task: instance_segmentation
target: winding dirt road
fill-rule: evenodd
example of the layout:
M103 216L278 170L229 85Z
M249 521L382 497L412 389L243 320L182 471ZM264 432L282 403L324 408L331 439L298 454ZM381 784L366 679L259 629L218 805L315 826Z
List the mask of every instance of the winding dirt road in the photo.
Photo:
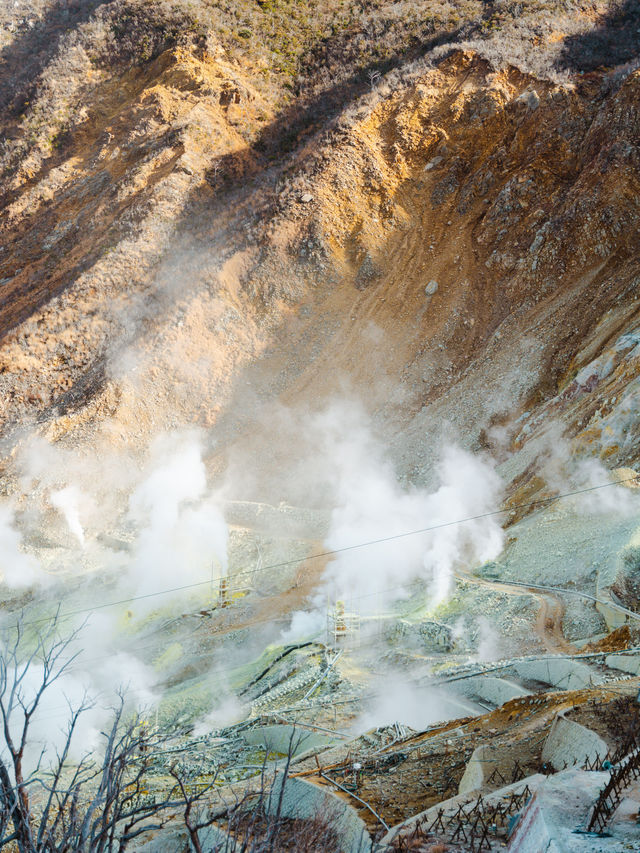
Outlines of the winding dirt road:
M565 606L561 598L550 592L543 592L527 586L514 586L508 583L489 580L462 572L455 572L456 579L478 585L511 595L529 594L539 602L540 606L534 626L534 630L541 641L546 651L553 653L574 653L578 650L564 637L562 628Z

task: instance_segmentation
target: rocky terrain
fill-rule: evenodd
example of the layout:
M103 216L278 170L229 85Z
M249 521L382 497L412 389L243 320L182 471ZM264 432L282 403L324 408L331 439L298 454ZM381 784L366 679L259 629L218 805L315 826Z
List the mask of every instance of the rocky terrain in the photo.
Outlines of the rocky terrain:
M328 790L337 814L331 842L341 850L380 849L496 849L507 842L507 811L522 813L532 794L545 814L556 814L556 787L581 785L585 804L567 819L582 827L610 764L633 759L634 697L638 690L640 398L640 13L635 2L415 2L274 0L178 3L129 0L19 0L0 9L0 387L1 479L0 533L4 612L47 618L57 601L72 615L102 613L86 653L135 655L134 685L146 703L186 724L185 762L206 760L224 783L254 788L263 760L275 772L287 754L289 725L314 734L288 765L292 821L309 821ZM482 842L476 813L458 833L436 816L502 790L491 812L496 831ZM608 847L569 847L549 830L557 849L636 849L630 819L639 792L629 785ZM166 784L167 766L160 764L155 785Z

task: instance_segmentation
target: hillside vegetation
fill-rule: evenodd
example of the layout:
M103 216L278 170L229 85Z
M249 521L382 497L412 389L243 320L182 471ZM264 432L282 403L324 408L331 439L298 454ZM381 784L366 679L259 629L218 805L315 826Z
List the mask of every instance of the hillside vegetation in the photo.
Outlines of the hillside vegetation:
M376 838L427 807L459 808L454 795L490 752L497 771L481 783L492 795L500 780L543 786L552 773L543 749L558 713L573 713L603 736L610 754L629 755L640 663L636 651L640 569L636 473L640 464L640 12L636 0L432 0L192 0L18 0L0 5L0 532L3 611L30 607L26 626L46 622L57 599L64 618L91 614L86 646L76 668L102 691L128 673L156 714L176 722L185 779L207 778L212 807L222 807L233 783L253 802L263 765L274 772L291 722L309 727L323 761L301 749L283 826L288 838L301 831L295 791L333 797L339 783L343 823L315 828L331 843L361 825ZM173 776L175 756L151 754L148 767L152 793ZM496 805L502 845L509 816L526 804L526 794L510 792L510 812ZM265 821L259 844L272 842L272 824ZM352 802L355 789L376 807ZM602 750L585 763L602 769ZM384 843L402 850L403 834Z
M637 80L634 70L638 31L634 3L587 5L556 3L340 3L334 2L118 3L54 3L5 11L0 79L4 96L3 242L0 253L3 414L5 428L45 419L56 437L71 410L83 421L118 412L125 421L214 424L241 366L275 345L284 305L300 306L320 281L328 283L333 305L322 310L340 325L363 313L385 331L385 376L402 376L410 418L401 427L418 433L429 402L457 408L450 389L461 378L460 390L480 381L470 369L510 387L481 406L458 407L471 443L519 407L549 400L626 324L635 309L626 297L635 280ZM314 374L323 346L367 386L371 379L351 348L362 346L358 335L329 341L314 308L286 333L300 347L265 363L267 372L281 370L280 357L295 365L290 380ZM152 352L141 360L148 394L129 396L122 352L144 348L147 334ZM167 408L160 387L172 377L176 352L189 352L192 366L176 399ZM501 362L512 346L495 347L509 333L522 340L524 329L540 341L511 360L520 369L508 380ZM590 423L583 406L605 418L604 407L581 395L571 433ZM635 439L606 445L619 463L633 461ZM423 289L432 278L442 285L426 314Z

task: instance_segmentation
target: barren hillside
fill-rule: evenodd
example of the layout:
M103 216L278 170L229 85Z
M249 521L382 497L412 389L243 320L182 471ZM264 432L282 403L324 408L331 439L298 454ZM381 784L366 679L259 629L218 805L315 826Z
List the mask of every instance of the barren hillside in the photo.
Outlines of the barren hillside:
M330 745L321 766L301 750L296 776L341 792L374 837L463 791L482 749L491 751L504 783L515 761L526 779L550 772L549 728L571 708L614 751L628 745L609 708L631 696L640 675L636 646L640 601L637 476L640 463L640 152L640 12L636 2L424 0L178 2L125 0L19 0L0 9L0 324L1 542L4 609L13 614L26 605L42 619L57 600L74 615L109 609L108 650L136 654L153 704L188 721L228 781L250 786L257 745L226 725L300 724L356 740ZM381 681L399 678L397 716L379 699ZM408 849L394 829L384 849ZM352 755L363 756L363 779L352 768ZM287 752L266 744L264 762ZM497 790L496 775L476 790ZM418 784L428 764L434 778Z
M177 40L170 16L149 51L158 57L120 56L139 29L118 36L129 19L120 7L86 5L55 16L58 54L40 57L40 82L27 105L8 104L2 251L4 429L45 420L57 439L98 412L94 425L108 414L127 429L130 420L214 424L244 365L263 363L261 380L280 394L331 393L337 369L368 390L389 382L402 390L402 415L396 427L415 436L432 417L452 419L470 444L491 426L512 421L525 409L546 403L585 441L603 442L602 427L617 418L596 401L616 396L618 411L627 401L613 390L620 367L586 397L570 384L576 375L634 325L637 84L635 74L606 71L556 84L507 66L494 68L474 52L441 53L435 68L423 59L374 81L360 97L342 87L346 103L327 127L306 128L294 153L282 152L282 134L296 134L294 100L270 89L241 51L203 41L162 49L163 41ZM46 10L6 34L4 77L19 89L10 65L46 20ZM117 365L130 346L145 352L137 383L150 381L145 394L126 394L131 377ZM633 426L629 435L598 448L620 465L634 461ZM109 68L92 56L121 45ZM162 386L181 391L167 408ZM360 357L366 346L375 346L376 359ZM424 291L431 280L439 287L432 296ZM188 366L189 377L171 375Z

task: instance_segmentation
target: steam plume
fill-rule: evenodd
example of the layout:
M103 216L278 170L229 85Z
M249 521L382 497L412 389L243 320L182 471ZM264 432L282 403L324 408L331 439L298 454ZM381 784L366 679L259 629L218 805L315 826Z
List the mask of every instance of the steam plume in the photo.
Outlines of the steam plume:
M84 547L85 541L84 531L80 521L79 510L79 504L80 494L78 489L72 485L60 490L52 492L50 497L52 505L62 513L67 523L69 530L76 538L82 547Z

